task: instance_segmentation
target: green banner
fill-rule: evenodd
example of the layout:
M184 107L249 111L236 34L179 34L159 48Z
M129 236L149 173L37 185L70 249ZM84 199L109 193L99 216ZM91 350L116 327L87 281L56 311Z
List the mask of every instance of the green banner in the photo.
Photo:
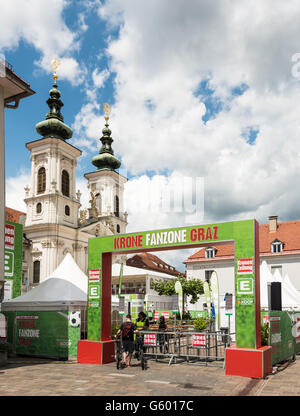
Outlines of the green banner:
M77 345L80 338L80 311L50 312L16 312L16 326L15 330L16 340L16 353L26 355L55 357L68 359L67 358L77 356Z
M217 273L214 271L211 276L211 289L212 301L214 305L215 313L215 329L218 330L219 330L220 326L220 322L219 303L219 286Z
M262 325L268 322L269 326L269 343L272 347L272 366L280 362L286 360L294 355L295 351L295 338L292 331L293 327L293 323L288 311L262 311L261 313Z
M180 316L181 320L182 319L183 309L183 291L181 283L178 281L176 281L175 286L175 291L178 295L178 305Z
M203 285L204 294L208 310L208 317L212 316L211 315L211 296L209 284L206 280Z
M190 310L189 313L192 319L195 319L200 317L204 318L208 318L208 311L204 310L200 311L196 311Z
M241 348L256 348L260 343L260 318L256 306L255 275L256 260L258 256L258 223L254 220L240 221L157 230L93 238L89 240L89 266L90 272L94 270L100 272L98 282L89 280L89 302L88 325L89 331L88 340L100 340L101 334L101 313L108 313L109 304L107 294L101 301L101 260L105 258L105 269L108 274L107 261L112 254L127 254L138 251L149 251L156 249L196 248L201 245L223 242L234 242L235 250L235 283L236 305L235 309L236 317L236 347ZM104 338L108 336L105 332ZM101 304L103 309L101 312Z
M122 286L123 270L123 263L121 263L120 270L119 286L119 297L121 296Z
M4 301L17 297L21 295L22 285L22 254L23 232L23 226L20 224L7 221L5 223L5 242L4 265L4 274L5 284L4 291Z

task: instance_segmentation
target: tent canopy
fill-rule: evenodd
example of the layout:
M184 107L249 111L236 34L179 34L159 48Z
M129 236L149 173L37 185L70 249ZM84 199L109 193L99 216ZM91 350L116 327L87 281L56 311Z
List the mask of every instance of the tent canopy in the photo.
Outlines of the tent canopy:
M72 309L82 306L86 306L87 300L88 278L81 270L69 252L54 272L43 283L21 296L2 303L1 307L1 311L48 311Z

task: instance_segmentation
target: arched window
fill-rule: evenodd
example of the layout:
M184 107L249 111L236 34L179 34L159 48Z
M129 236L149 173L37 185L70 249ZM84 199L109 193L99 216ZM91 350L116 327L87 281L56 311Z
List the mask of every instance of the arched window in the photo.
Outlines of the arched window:
M41 213L42 209L42 205L39 201L39 203L37 203L36 208L36 213L39 213L37 214Z
M271 243L271 252L274 253L278 253L282 252L283 248L283 243L277 239L275 240Z
M34 261L33 266L33 284L39 284L40 280L40 261L36 260L38 261Z
M70 190L70 186L69 175L67 171L65 170L63 170L62 173L62 184L61 188L62 192L63 195L69 197Z
M65 207L65 214L66 216L70 216L70 208L67 204Z
M44 167L42 167L38 170L37 185L37 193L41 193L45 192L46 188L46 171Z
M119 217L119 198L116 194L114 201L114 212L115 216Z
M116 229L118 234L119 232L120 234L120 226L118 223Z
M206 254L205 252L206 258L214 258L215 256L215 249L211 247L210 247L206 249Z
M101 213L102 211L102 199L100 194L99 192L96 196L96 206L99 212Z

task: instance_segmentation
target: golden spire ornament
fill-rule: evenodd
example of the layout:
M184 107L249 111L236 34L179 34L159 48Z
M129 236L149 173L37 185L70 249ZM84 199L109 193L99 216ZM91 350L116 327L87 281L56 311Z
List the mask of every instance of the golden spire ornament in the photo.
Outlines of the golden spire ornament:
M57 69L59 68L61 63L59 59L59 58L55 57L57 58L54 58L51 62L51 69L53 70L53 74L52 76L54 80L55 86L56 84L56 80L57 82L58 77L56 73Z
M103 109L104 114L105 112L105 117L104 117L106 121L107 123L109 119L109 115L111 111L111 108L109 104L108 103L104 103L102 107Z

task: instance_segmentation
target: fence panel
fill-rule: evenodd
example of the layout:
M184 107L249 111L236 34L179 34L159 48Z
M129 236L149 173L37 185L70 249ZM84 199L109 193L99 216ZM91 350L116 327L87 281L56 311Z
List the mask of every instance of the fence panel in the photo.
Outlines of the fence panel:
M229 334L220 331L212 332L206 332L154 331L140 331L144 336L144 355L146 359L163 360L169 359L169 365L173 362L175 363L179 361L191 364L198 364L223 366L225 361L225 349L230 346L231 340L233 333Z

